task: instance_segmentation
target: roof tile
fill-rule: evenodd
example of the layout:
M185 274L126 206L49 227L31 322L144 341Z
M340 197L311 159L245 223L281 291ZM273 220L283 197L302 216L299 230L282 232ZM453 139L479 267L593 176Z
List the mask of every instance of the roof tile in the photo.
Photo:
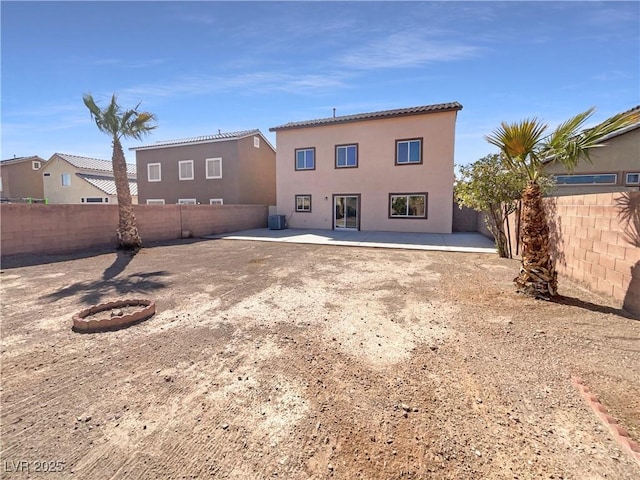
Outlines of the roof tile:
M342 123L366 120L371 120L384 118L414 115L462 109L462 105L457 102L449 102L451 103L436 104L373 112L342 116L295 122L290 122L283 125L270 128L270 131L320 126L330 124Z

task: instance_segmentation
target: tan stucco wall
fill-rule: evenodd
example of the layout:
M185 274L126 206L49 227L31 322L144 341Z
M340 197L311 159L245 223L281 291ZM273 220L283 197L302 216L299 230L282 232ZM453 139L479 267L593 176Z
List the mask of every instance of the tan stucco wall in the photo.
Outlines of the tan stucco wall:
M254 136L249 136L238 141L238 148L239 176L238 180L239 194L239 204L257 204L276 205L276 154L270 146L259 136L259 148L254 147Z
M629 172L638 172L640 168L640 127L607 141L606 146L592 149L590 155L592 162L581 158L573 173L578 174L607 173L615 173L619 176L617 185L608 185L557 186L552 195L573 195L595 193L606 193L622 191L631 191L638 190L638 186L624 186L624 173ZM546 172L557 174L566 173L566 169L558 162L545 167Z
M166 204L175 204L180 198L195 198L200 204L209 204L210 199L222 198L225 204L275 204L275 153L261 137L260 148L253 148L253 135L243 139L176 146L136 151L137 176L139 200L142 205L149 199L164 199ZM222 158L222 179L206 179L206 158ZM178 162L184 160L194 160L194 180L179 180ZM161 182L148 182L147 165L151 163L161 163Z
M0 165L0 176L2 179L2 188L0 191L0 196L12 198L26 198L28 197L40 199L44 198L42 175L41 170L34 170L32 166L33 161L40 161L42 166L45 164L44 160L32 159L28 159L21 162L4 165Z
M277 214L286 215L290 227L331 229L333 224L333 194L361 194L360 230L441 233L452 233L454 143L456 112L440 112L431 114L391 118L277 131ZM428 219L389 218L389 193L415 193L428 192ZM423 137L423 164L395 166L395 140ZM358 168L335 169L335 145L358 143ZM316 170L294 171L294 150L305 147L316 147ZM312 194L312 213L295 212L295 194Z
M75 175L77 173L90 173L88 172L82 172L67 162L54 156L41 171L43 177L44 195L50 204L81 204L81 197L94 197L109 198L108 204L117 204L117 196L113 195L108 195ZM68 173L71 177L71 185L67 187L62 185L62 181L61 174ZM137 197L133 196L131 201L137 204ZM49 173L49 176L44 176L45 173Z

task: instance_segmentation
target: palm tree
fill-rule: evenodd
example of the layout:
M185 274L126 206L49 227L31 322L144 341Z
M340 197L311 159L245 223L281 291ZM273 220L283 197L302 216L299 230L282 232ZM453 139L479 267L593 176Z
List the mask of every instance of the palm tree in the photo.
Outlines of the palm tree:
M585 123L596 110L592 107L561 124L550 133L546 133L548 125L535 118L509 124L502 122L501 126L484 139L499 148L502 161L509 170L521 172L527 176L527 182L522 195L522 264L519 274L514 281L519 292L538 298L548 299L557 295L557 275L549 244L549 230L542 201L542 193L539 182L545 165L549 162L559 162L571 173L581 157L590 162L590 149L605 146L604 142L609 134L638 122L640 118L637 112L631 111L616 115L590 129L584 129Z
M135 250L141 247L142 241L137 229L137 225L133 210L125 158L120 139L123 137L128 138L140 139L158 126L150 123L156 119L152 113L138 111L139 103L134 109L124 110L118 105L115 94L111 98L110 104L104 109L100 109L94 100L91 94L83 94L83 101L89 110L92 118L101 132L111 136L113 149L112 156L112 162L117 194L119 217L119 223L117 231L118 239L118 248L129 250Z

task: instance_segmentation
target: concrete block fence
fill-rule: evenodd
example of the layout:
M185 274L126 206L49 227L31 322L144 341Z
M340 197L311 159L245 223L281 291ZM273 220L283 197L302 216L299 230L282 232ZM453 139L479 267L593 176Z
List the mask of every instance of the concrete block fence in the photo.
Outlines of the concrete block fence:
M612 297L620 302L620 306L635 314L640 314L640 192L619 192L611 193L550 197L544 199L550 231L553 254L559 274L575 280L589 289ZM516 253L517 238L512 236L512 250ZM517 220L514 215L510 220L513 226Z
M118 220L118 205L57 205L29 204L1 204L0 209L0 255L5 256L19 254L54 254L74 252L97 247L115 246L117 242L116 231ZM267 205L135 205L134 210L143 242L165 241L190 236L195 237L254 228L267 227L268 209Z

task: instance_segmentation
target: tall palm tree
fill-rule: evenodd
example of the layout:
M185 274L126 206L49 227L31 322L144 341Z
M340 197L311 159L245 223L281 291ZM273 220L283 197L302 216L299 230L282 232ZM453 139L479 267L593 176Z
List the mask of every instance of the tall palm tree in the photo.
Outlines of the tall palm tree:
M640 120L637 112L629 111L614 116L592 128L584 129L585 124L596 109L592 107L586 111L578 114L560 125L550 133L546 133L548 125L535 118L509 124L503 121L502 125L484 138L489 142L499 148L502 161L507 169L524 173L528 180L522 195L522 263L519 275L514 279L518 291L537 298L548 299L557 295L557 275L549 244L549 230L542 202L542 193L539 182L545 164L549 162L559 162L570 172L574 170L580 158L590 161L590 149L604 146L607 135L633 124Z
M119 216L119 223L117 231L119 248L127 250L134 250L141 247L142 241L137 229L137 224L133 210L128 178L126 162L120 139L123 137L128 138L140 139L158 126L151 123L156 120L152 113L138 111L139 103L134 109L124 110L117 103L116 94L112 95L110 104L105 109L100 109L94 100L91 94L83 94L83 100L99 130L112 137L112 163L117 193Z

